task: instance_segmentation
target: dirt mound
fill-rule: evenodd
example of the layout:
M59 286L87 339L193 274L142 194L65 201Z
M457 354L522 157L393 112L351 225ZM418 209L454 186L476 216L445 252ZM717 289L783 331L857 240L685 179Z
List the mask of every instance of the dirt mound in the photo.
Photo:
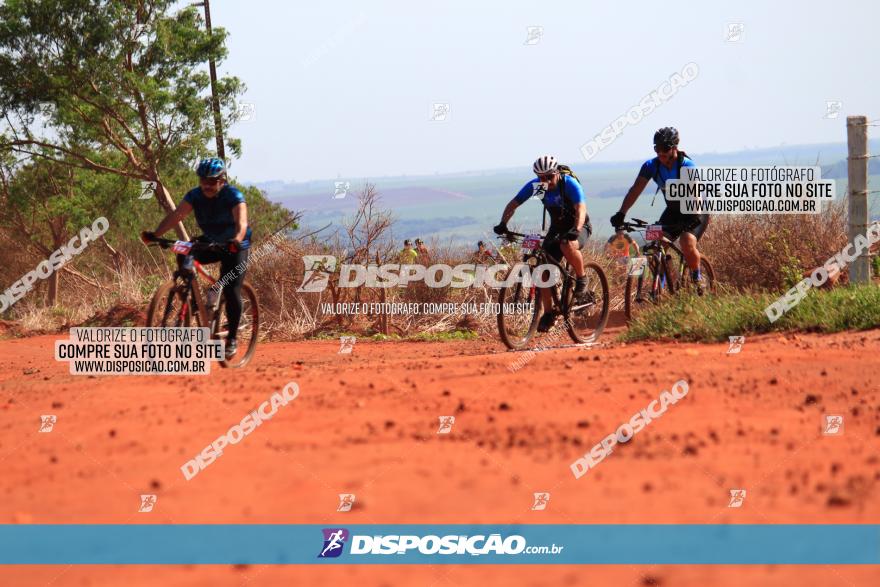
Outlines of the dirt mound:
M61 330L65 330L71 327L113 327L136 326L146 326L146 314L144 310L130 305L122 304L118 304L103 312L97 314L87 319L79 324L67 325Z
M0 339L18 337L23 335L22 330L20 325L15 322L4 320L0 320Z

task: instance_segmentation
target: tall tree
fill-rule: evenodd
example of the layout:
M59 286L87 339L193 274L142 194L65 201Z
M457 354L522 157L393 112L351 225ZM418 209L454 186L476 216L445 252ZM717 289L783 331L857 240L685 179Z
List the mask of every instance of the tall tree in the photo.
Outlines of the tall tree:
M204 65L211 58L221 61L225 55L225 30L215 27L210 37L204 30L199 12L192 6L173 13L173 0L8 0L0 8L0 112L6 124L0 136L0 147L22 157L46 159L57 163L155 183L155 198L166 212L175 208L163 177L187 162L193 162L202 154L214 134L209 77ZM245 89L237 77L221 77L215 86L226 126L235 119L235 98ZM240 143L237 139L226 139L230 152L240 155ZM94 153L117 152L121 157L94 158ZM188 238L183 225L176 227L179 237Z
M10 165L10 158L0 156L0 230L5 230L14 237L16 246L13 251L4 251L2 256L5 263L12 254L19 259L26 258L29 270L67 243L82 227L90 227L95 219L102 216L115 219L128 211L119 204L120 195L132 190L125 190L126 178L98 173L43 159L15 168ZM93 286L100 286L96 281L74 268L75 261L84 257L75 257L67 261L47 278L47 305L54 306L60 303L60 279L62 271ZM108 241L105 235L98 240L110 254L117 270L121 262L118 254ZM4 287L21 274L14 272L0 271Z

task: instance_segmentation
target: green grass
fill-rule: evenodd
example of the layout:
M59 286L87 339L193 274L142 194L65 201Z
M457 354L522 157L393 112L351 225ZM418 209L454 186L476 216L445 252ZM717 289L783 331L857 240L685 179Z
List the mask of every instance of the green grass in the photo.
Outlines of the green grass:
M357 338L368 338L353 332L329 330L316 333L308 338L312 340L337 340L343 336L353 336Z
M649 308L639 313L621 338L625 341L645 340L726 341L729 336L765 333L773 331L802 331L827 333L848 330L861 330L880 327L880 286L864 286L841 287L830 290L810 290L800 303L771 324L763 309L777 299L779 294L725 294L700 297L689 295L677 295L657 306Z
M478 338L478 333L471 330L455 330L455 331L431 333L420 333L413 335L407 337L407 340L412 340L438 342L462 340L470 340Z

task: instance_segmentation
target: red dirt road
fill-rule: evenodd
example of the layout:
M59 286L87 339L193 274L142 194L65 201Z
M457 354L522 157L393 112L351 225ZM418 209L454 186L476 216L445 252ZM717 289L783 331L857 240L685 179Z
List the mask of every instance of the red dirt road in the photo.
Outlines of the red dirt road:
M92 377L68 375L67 364L54 361L54 335L0 342L0 454L3 475L0 523L309 523L335 525L362 523L880 523L880 331L834 335L762 336L748 339L740 354L726 355L727 344L610 344L597 349L565 348L538 353L524 369L512 374L507 367L519 357L492 340L455 343L357 342L352 355L340 355L338 341L261 344L246 370L216 370L204 377ZM719 585L880 585L880 567L704 566L378 566L324 567L228 566L0 567L0 585L313 585ZM179 471L184 463L290 380L299 383L300 396L188 482ZM579 480L574 478L568 465L680 379L689 381L689 394ZM844 415L844 433L832 436L820 432L824 414ZM340 492L357 494L352 512L336 512ZM546 511L531 511L534 491L552 494ZM728 508L730 488L748 490L742 508ZM139 514L140 493L159 496L153 512ZM58 416L52 433L37 433L42 413ZM451 433L437 434L439 416L456 417Z

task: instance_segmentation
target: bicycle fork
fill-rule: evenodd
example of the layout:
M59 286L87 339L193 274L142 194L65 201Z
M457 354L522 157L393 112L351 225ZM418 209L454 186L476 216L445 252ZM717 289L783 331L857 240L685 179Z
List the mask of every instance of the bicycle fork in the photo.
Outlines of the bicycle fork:
M651 254L649 267L652 274L650 296L652 301L658 301L662 288L666 287L666 273L664 269L665 265L665 260L662 251L658 251ZM644 275L644 272L639 278L637 293L637 299L641 298Z
M183 279L182 290L180 293L182 300L181 308L178 319L182 319L188 312L192 312L192 315L197 321L201 327L211 327L211 317L209 314L209 310L204 302L204 298L200 285L193 272L188 275L184 274L178 275Z

